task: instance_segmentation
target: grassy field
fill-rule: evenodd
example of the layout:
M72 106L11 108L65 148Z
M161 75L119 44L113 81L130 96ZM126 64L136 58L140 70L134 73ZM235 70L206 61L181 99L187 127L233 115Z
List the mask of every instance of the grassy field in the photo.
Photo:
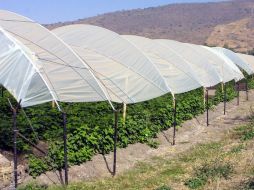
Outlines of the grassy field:
M141 189L154 190L165 190L212 189L245 190L249 190L254 189L254 155L253 151L254 147L254 120L247 125L240 126L235 129L228 132L222 141L216 142L212 142L205 144L200 144L173 159L168 157L171 155L160 157L153 157L151 160L137 164L135 168L121 174L114 178L107 178L81 183L71 184L66 188L69 190L119 190L128 189L137 190ZM35 184L32 184L25 187L21 187L20 190L39 190L43 189L56 190L66 189L60 186L42 187Z

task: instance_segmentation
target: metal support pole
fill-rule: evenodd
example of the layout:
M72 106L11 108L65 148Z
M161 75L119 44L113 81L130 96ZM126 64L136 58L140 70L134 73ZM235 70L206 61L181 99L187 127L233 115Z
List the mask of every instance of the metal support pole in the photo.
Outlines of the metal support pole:
M13 108L12 107L13 117L13 141L14 145L13 150L14 158L13 156L14 161L13 159L14 163L14 186L16 190L18 183L17 164L18 166L17 161L17 131L18 133L17 128L17 109Z
M240 91L239 86L239 82L237 82L237 105L239 105L240 101L240 92L239 89Z
M176 124L177 126L176 118L177 114L176 116L177 112L177 109L176 111L177 102L175 98L174 102L174 106L173 111L174 111L173 118L174 116L173 123L173 145L177 144L175 143L176 135Z
M226 84L224 84L224 115L226 115L226 104L227 100L226 91Z
M68 155L67 150L68 152L67 147L67 129L66 125L67 121L66 113L64 112L62 112L63 122L63 133L64 149L64 162L65 178L65 185L68 185Z
M206 110L206 88L204 86L203 91L203 100L204 110Z
M209 126L209 93L208 95L209 91L210 90L206 89L206 106L207 120L207 126Z
M114 177L116 174L116 168L117 154L116 156L117 150L117 142L118 130L117 132L118 126L118 112L116 109L114 112L114 153L113 168L113 173L112 173Z
M246 77L246 98L247 102L249 99L248 86L248 79Z
M9 99L8 100L12 110L13 116L12 115L13 123L13 155L14 169L14 173L13 171L14 177L14 188L17 189L18 183L18 177L17 168L18 164L17 151L17 138L18 134L17 123L17 117L18 111L21 103L21 99L19 102L16 108L13 107Z

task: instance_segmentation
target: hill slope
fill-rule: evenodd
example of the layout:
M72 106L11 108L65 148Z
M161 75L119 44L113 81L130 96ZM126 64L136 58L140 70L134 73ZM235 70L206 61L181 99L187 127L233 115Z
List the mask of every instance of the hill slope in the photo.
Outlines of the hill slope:
M250 17L252 18L247 18L239 20L235 22L229 23L231 24L221 25L217 26L211 34L209 38L207 39L206 43L211 46L215 46L214 45L223 47L224 46L234 50L238 52L249 52L253 50L254 48L254 17Z
M221 25L228 24L237 20L240 20L250 16L253 8L254 8L254 1L249 0L224 2L216 3L203 3L181 4L175 4L153 8L139 9L127 11L122 11L100 15L98 16L71 22L59 23L47 25L47 27L51 29L60 26L70 24L77 24L81 23L90 24L101 26L122 34L132 34L144 36L152 38L167 38L187 42L200 44L204 44L211 33L217 25Z

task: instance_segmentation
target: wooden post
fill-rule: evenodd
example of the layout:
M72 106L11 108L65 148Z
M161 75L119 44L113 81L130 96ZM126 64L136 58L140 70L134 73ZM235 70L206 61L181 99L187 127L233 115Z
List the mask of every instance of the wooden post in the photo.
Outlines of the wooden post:
M55 101L52 101L52 108L55 108Z
M125 126L126 119L127 105L126 103L123 103L123 123Z
M2 85L1 88L1 97L4 97L4 90Z
M204 86L203 91L203 98L204 110L206 109L206 88Z

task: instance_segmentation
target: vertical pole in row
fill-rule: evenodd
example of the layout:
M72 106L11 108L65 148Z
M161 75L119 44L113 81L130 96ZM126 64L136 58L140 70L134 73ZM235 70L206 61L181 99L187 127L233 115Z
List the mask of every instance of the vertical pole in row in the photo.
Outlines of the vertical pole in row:
M226 104L227 100L226 91L226 83L224 83L224 115L226 115Z
M249 100L248 87L248 79L246 77L246 100L248 101Z
M117 175L116 174L116 161L117 157L116 153L117 149L117 140L118 130L117 132L118 126L118 111L116 110L114 110L114 153L113 168L113 176Z
M206 88L204 86L203 91L203 100L204 110L206 110Z
M127 104L125 103L123 103L123 124L125 125L126 118Z
M14 186L16 190L18 183L17 165L17 131L18 133L17 128L17 109L13 108L12 107L13 117L13 141L14 145L13 150L14 158L13 156L14 161L13 159L14 163Z
M209 91L210 90L206 89L206 106L207 120L207 126L209 126Z
M20 106L21 100L19 102L16 108L13 107L9 99L8 100L12 110L13 116L12 115L13 123L13 155L14 169L14 173L13 171L14 177L14 188L17 189L18 183L18 173L17 169L18 165L17 150L17 138L18 134L17 123L17 118L18 110Z
M237 82L237 104L238 106L240 102L239 98L240 100L240 95L239 82Z
M67 121L67 117L65 112L62 112L63 122L63 133L64 149L64 163L65 179L65 185L68 185L68 154L67 150L68 152L67 147L67 125L66 127Z
M1 97L5 96L4 95L4 90L2 85L1 87Z
M52 108L55 108L55 101L52 101Z
M177 144L175 143L176 137L176 124L177 126L176 120L176 116L177 112L176 108L177 104L177 101L174 97L174 105L173 112L174 110L173 117L173 145Z

